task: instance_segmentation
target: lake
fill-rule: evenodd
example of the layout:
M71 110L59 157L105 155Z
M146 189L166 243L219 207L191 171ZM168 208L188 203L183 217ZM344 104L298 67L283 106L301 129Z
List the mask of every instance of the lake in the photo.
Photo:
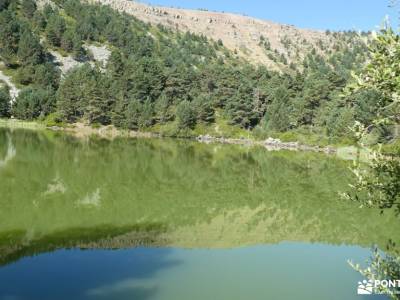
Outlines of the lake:
M375 209L359 209L358 204L341 200L337 193L346 190L351 174L349 170L351 163L324 154L279 151L270 153L266 149L231 145L208 145L185 140L151 139L116 139L112 141L96 138L79 139L58 132L0 129L0 300L133 299L193 300L213 299L386 299L357 295L357 282L363 278L349 266L348 261L363 263L371 254L371 246L376 245L384 249L389 239L400 241L397 217L389 213L382 215Z

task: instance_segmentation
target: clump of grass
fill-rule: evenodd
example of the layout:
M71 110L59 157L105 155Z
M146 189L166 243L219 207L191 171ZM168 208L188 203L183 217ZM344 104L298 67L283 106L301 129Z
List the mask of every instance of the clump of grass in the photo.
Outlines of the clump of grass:
M62 119L58 113L51 113L42 120L42 123L47 127L67 127L67 125L66 123L62 121Z
M0 119L0 127L4 127L18 129L35 129L33 130L41 129L45 129L45 125L35 121L24 121L13 119Z

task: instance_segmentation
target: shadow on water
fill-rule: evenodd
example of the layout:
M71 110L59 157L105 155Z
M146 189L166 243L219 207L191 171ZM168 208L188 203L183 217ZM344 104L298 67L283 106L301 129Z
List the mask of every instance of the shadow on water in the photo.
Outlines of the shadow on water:
M172 250L164 248L153 249L135 248L137 249L108 251L100 250L62 250L47 254L38 256L34 259L26 258L16 263L0 269L0 299L21 299L38 300L101 299L140 300L151 299L158 291L157 281L153 279L156 273L180 265L179 261L168 257Z
M205 251L214 255L220 249L241 248L245 246L280 244L284 241L300 242L307 245L318 244L343 246L344 256L339 259L346 269L346 245L367 248L374 244L383 247L389 237L399 242L398 219L388 214L384 219L373 210L361 209L355 204L338 200L338 191L346 189L348 180L348 163L334 158L312 153L267 152L263 149L224 145L205 145L184 141L129 139L104 140L93 138L81 140L60 133L0 130L0 159L11 157L0 171L0 295L0 299L58 300L115 299L153 299L161 294L156 274L166 269L191 265L186 260L184 265L172 247L191 249L215 249ZM290 247L286 255L291 259L305 249L294 250ZM248 265L242 265L235 274L240 276ZM322 258L331 247L316 252ZM310 257L300 255L299 259L305 265ZM268 267L260 269L263 281ZM262 254L255 265L268 258ZM230 271L221 268L224 277ZM243 258L253 257L251 252Z
M142 224L125 228L114 228L105 226L101 228L89 229L73 229L24 244L20 244L18 249L9 249L9 253L2 252L1 263L5 265L0 270L0 299L58 300L77 299L117 299L126 300L136 299L141 300L149 299L157 293L157 283L152 279L156 273L164 269L172 268L181 264L178 260L169 258L172 249L166 248L142 248L149 246L161 246L164 242L158 236L165 231L161 224Z
M162 224L154 223L142 223L124 227L107 226L105 225L92 228L71 228L61 231L36 239L28 240L28 233L24 231L13 231L0 234L0 266L2 266L13 263L24 257L29 257L36 256L42 253L46 253L62 249L109 249L113 250L146 246L153 246L160 247L167 243L159 236L166 232L166 228Z

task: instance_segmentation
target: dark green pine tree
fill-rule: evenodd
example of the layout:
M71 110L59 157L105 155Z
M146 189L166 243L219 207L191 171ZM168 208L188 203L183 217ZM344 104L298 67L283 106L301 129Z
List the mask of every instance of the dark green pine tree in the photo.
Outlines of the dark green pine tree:
M54 100L53 94L51 91L38 88L29 87L22 90L19 94L17 98L12 107L12 113L16 118L26 120L30 120L35 119L41 116L44 116L52 111Z
M43 31L46 27L47 21L42 11L37 9L32 19L34 32L35 31Z
M174 103L178 103L188 98L190 91L191 87L196 80L195 75L192 70L187 70L183 65L179 65L175 67L168 71L165 82L165 87L164 91L167 97Z
M87 103L86 95L85 91L87 87L88 81L91 79L93 70L89 65L85 65L80 68L75 69L68 73L61 83L59 88L57 92L57 109L59 112L62 120L70 122L75 122L82 118L84 114Z
M122 56L119 50L114 49L111 53L111 54L107 63L107 68L110 72L112 77L117 78L119 78L123 76L124 70L124 66Z
M6 118L10 117L10 113L11 107L10 105L11 99L9 92L9 90L7 86L5 86L0 88L0 118Z
M173 120L174 116L170 99L167 97L165 93L162 93L155 103L155 107L156 119L159 123L164 124L168 122Z
M22 63L26 65L30 64L33 65L37 65L43 63L45 56L43 48L40 43L39 38L29 30L25 30L22 34L18 46L18 50L17 55L19 59Z
M142 105L138 100L134 99L129 99L129 101L126 108L125 115L126 123L126 128L133 130L135 130L139 129L139 120L141 116Z
M75 34L72 40L72 55L76 60L81 61L86 57L86 52L84 48L83 49L83 44L81 38L76 34Z
M17 19L15 15L10 10L5 10L0 13L0 55L2 59L6 65L10 65L14 63L16 54L18 49L18 45L20 36L20 24Z
M195 108L197 116L197 119L202 122L209 124L214 122L215 120L215 110L213 106L213 103L211 99L211 96L207 94L202 94L194 98L193 104Z
M125 96L123 91L120 91L115 94L114 106L111 113L111 120L113 125L120 128L128 128L127 117L126 111L127 113L128 102L126 97Z
M0 0L0 12L3 10L7 9L9 5L11 2L11 0Z
M197 121L196 116L196 111L192 103L186 100L178 104L176 113L178 121L179 126L182 130L188 128L193 129L195 126Z
M24 15L28 18L32 18L34 15L37 9L36 2L33 0L22 0L21 5L21 10Z
M243 128L251 128L253 124L252 125L253 113L253 105L254 101L253 96L253 89L249 82L245 82L240 85L235 94L232 98L230 98L225 108L226 111L231 120L231 124L240 126Z
M63 34L61 40L61 48L67 52L72 52L74 45L74 31L70 29L67 29Z
M273 94L273 99L271 104L267 111L265 118L266 118L266 122L268 130L279 132L283 132L289 129L291 125L290 122L291 104L288 90L284 87L278 87Z
M302 94L296 104L296 108L297 120L298 124L303 125L314 125L318 109L325 103L330 100L330 95L332 91L332 85L329 80L325 78L324 74L319 73L315 73L306 77Z
M138 123L140 128L146 128L152 126L154 121L154 107L153 103L149 97L141 106L139 121Z
M35 66L34 71L34 75L33 82L38 85L42 86L43 88L48 87L50 87L56 91L59 85L61 73L58 67L53 64L54 63L48 62L43 63L45 64L41 64L37 66Z
M135 97L137 99L143 102L150 96L151 101L155 101L160 95L164 87L165 83L165 78L161 66L161 62L152 58L145 57L137 61L131 62L129 67L131 71L129 75L129 78L132 85L131 92Z
M66 29L66 26L64 18L60 16L57 12L54 12L49 18L45 31L48 42L53 46L59 47L61 44L62 37Z
M88 104L85 108L85 115L91 124L92 123L106 125L110 124L111 119L110 108L111 105L110 100L111 98L106 95L107 88L105 80L102 77L102 75L95 71L96 72L92 78L86 83L84 92Z

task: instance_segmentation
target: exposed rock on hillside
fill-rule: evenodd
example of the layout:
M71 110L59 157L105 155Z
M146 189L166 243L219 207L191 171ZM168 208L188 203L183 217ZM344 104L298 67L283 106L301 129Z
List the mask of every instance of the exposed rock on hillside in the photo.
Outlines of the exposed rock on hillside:
M54 58L54 62L56 62L61 71L61 72L63 75L67 73L70 70L77 66L83 65L81 64L83 63L76 61L73 57L69 56L63 56L59 53L55 51L50 51L51 54Z
M121 0L86 0L92 3L93 2L111 6L113 8L130 14L144 21L154 24L161 24L168 27L178 29L182 31L190 31L198 34L202 34L217 41L221 40L226 47L255 63L265 64L270 67L276 67L280 65L279 59L288 60L286 64L292 62L300 62L304 56L314 48L322 52L323 45L332 46L332 37L321 31L299 29L289 25L283 25L272 22L229 13L224 13L195 10L190 10L162 7L157 7L144 4L133 1Z
M103 46L87 45L83 47L89 52L90 52L93 57L94 61L100 63L101 67L105 67L111 54L111 51L105 46Z
M3 82L8 86L10 90L10 94L12 101L13 101L17 98L20 91L12 82L10 77L6 75L0 70L0 86L2 81ZM1 62L0 64L1 66Z
M93 59L93 61L87 61L94 67L95 62L99 63L100 68L104 68L106 65L111 52L106 46L84 45L85 50L88 52ZM70 70L77 66L80 66L84 63L74 59L73 57L69 56L63 56L59 53L55 51L50 51L54 58L54 60L58 65L62 73L62 74L66 74Z

